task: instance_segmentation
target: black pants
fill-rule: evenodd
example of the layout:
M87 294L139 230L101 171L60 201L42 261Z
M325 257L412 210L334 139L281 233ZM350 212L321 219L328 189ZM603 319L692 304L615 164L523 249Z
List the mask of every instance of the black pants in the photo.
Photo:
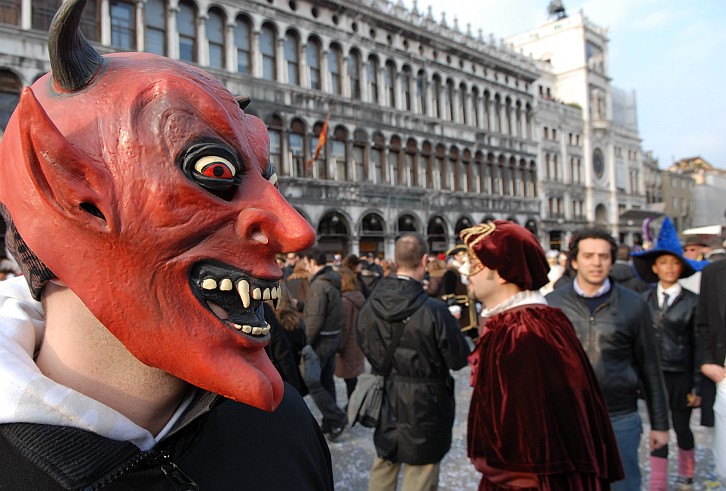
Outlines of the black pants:
M693 387L693 378L691 373L663 372L664 378L669 400L672 424L677 437L677 443L679 448L685 450L690 450L694 448L694 437L690 427L690 420L692 408L687 405L687 398ZM668 454L668 444L651 452L651 456L667 458Z

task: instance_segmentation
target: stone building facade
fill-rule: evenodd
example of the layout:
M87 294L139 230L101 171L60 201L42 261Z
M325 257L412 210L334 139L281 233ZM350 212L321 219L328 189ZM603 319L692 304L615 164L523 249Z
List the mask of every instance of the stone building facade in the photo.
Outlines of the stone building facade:
M588 49L592 37L601 50L580 61L582 78L567 81L559 63L519 52L522 47L484 37L445 19L386 0L347 1L253 0L244 2L195 0L88 0L81 28L101 53L135 50L153 52L203 67L224 83L233 94L252 97L248 110L264 120L270 130L271 159L279 169L281 191L317 230L321 246L341 254L370 252L390 256L396 235L412 230L426 235L433 252L442 252L455 243L459 230L492 217L513 220L532 230L546 247L561 248L573 227L599 222L619 232L619 212L638 203L637 192L645 193L635 163L640 158L637 128L617 124L606 66L606 35L582 17L556 21L583 25ZM0 4L0 129L4 126L22 88L48 70L45 33L60 0L3 0ZM631 176L623 193L617 187L621 168Z

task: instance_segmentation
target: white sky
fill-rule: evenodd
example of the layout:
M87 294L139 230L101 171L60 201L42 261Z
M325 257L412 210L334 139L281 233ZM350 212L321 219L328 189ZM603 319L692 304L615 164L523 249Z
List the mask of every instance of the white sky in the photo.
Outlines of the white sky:
M726 83L726 0L562 0L567 13L574 14L581 10L595 24L609 29L609 67L613 85L623 89L636 91L638 110L638 124L644 151L652 150L663 169L675 160L699 155L716 167L726 169L726 92L722 88ZM492 32L497 39L527 31L546 21L549 0L418 0L418 10L425 13L430 5L437 22L445 11L448 25L452 27L455 16L463 32L470 22L474 35L481 28L486 38ZM414 0L403 0L407 8L411 9Z

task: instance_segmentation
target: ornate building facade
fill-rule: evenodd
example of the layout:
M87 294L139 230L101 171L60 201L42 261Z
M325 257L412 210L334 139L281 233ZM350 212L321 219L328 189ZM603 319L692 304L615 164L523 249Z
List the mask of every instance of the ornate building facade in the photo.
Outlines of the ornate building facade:
M567 81L558 63L524 55L507 43L493 41L432 15L384 0L349 1L253 0L245 2L194 0L88 0L81 28L101 52L137 50L156 53L200 66L224 82L232 93L252 98L248 111L264 119L270 131L270 157L279 169L281 191L317 230L322 247L342 254L372 252L390 256L396 235L411 230L425 234L434 253L444 251L454 243L460 229L490 218L512 219L533 231L546 247L561 248L572 228L597 222L619 231L621 207L633 207L638 189L643 194L642 177L631 173L639 154L638 130L614 123L613 98L606 70L597 67L607 52L591 52L581 62L584 80ZM22 86L29 85L47 70L46 31L59 0L2 0L0 12L0 128L4 128ZM582 20L600 48L606 49L606 38L592 25ZM630 175L630 183L622 193L617 185L621 168ZM579 83L578 97L563 99Z

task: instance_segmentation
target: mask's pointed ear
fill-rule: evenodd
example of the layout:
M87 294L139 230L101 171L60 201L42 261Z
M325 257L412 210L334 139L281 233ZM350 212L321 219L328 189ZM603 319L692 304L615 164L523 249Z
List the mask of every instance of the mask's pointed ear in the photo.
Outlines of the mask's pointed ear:
M101 166L96 164L86 155L77 149L60 133L38 101L30 87L24 87L18 107L18 115L21 144L27 167L27 171L37 190L38 195L61 214L71 219L83 221L100 231L108 231L114 227L109 203L113 203L113 188L110 174Z

